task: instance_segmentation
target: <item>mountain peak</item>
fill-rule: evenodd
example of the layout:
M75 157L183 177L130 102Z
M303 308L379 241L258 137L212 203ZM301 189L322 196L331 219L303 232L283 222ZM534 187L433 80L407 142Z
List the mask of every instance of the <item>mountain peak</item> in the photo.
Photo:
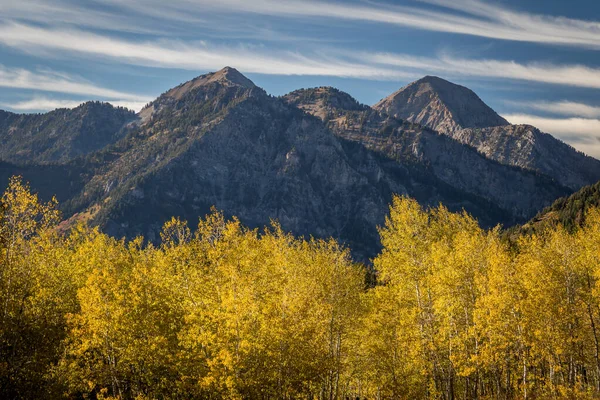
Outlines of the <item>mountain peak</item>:
M214 82L228 83L249 88L255 87L254 83L234 68L227 66L222 69L214 73L210 74L209 81Z
M437 76L431 75L427 75L412 83L421 83L425 82L432 83L442 83L454 85L453 83L446 80Z
M464 128L479 128L506 125L510 124L488 106L472 91L464 86L458 85L436 76L426 76L409 84L376 104L374 108L395 117L422 124L441 133L451 134Z
M218 83L225 86L234 87L240 87L248 89L254 88L255 84L234 68L228 66L218 71L202 75L178 86L170 90L166 94L167 96L172 98L179 99L189 92L197 88L209 85L213 83Z
M289 104L296 106L311 114L323 119L330 117L332 113L340 110L351 111L363 111L369 107L361 104L349 94L329 86L324 86L313 88L296 90L282 97Z

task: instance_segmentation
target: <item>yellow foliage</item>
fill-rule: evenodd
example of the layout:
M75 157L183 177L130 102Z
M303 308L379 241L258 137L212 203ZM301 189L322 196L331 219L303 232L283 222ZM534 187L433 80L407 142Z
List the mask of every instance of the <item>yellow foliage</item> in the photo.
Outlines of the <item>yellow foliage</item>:
M59 398L136 399L197 398L218 399L341 399L348 398L401 399L443 399L600 398L600 210L590 210L584 227L572 233L559 227L519 239L516 244L504 243L499 228L485 231L467 213L452 213L442 206L425 211L413 200L395 196L381 233L382 251L372 262L379 284L367 289L365 268L352 262L349 251L333 240L297 239L275 224L261 231L246 228L236 219L228 220L216 210L201 220L193 233L185 222L174 218L164 225L160 246L146 245L141 237L129 242L113 239L80 223L63 236L56 228L59 219L55 201L44 205L15 177L0 202L0 395L4 398Z

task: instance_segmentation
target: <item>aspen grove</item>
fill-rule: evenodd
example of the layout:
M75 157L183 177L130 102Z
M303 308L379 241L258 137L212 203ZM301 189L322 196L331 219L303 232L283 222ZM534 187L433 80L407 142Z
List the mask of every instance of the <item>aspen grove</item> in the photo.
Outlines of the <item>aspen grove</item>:
M193 230L176 217L164 225L160 245L147 244L142 238L129 241L112 238L82 223L64 232L55 201L43 204L18 177L12 179L0 202L0 398L187 399L481 399L600 398L600 211L590 210L582 227L567 230L560 225L509 240L499 228L485 230L467 213L452 213L442 206L424 211L414 200L395 196L386 222L380 229L382 250L368 267L353 262L349 250L333 240L301 239L284 232L276 223L262 230L248 228L216 211L202 219Z

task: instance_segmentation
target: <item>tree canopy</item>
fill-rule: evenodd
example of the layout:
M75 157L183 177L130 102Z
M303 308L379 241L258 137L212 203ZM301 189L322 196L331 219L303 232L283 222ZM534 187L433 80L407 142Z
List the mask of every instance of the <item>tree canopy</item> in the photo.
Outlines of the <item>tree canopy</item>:
M534 234L522 234L516 242L506 243L498 229L484 230L467 213L452 213L442 206L425 211L414 200L396 196L380 233L383 249L369 268L352 262L349 251L332 240L301 239L284 232L276 223L262 230L245 228L236 218L229 220L216 210L202 219L192 231L184 220L171 219L162 230L160 247L148 244L141 238L131 241L117 240L82 224L65 234L57 227L60 220L55 200L43 205L19 178L13 178L0 203L0 394L1 398L238 399L449 399L600 398L600 211L590 207L582 227L568 230L559 225ZM378 284L366 284L373 270Z

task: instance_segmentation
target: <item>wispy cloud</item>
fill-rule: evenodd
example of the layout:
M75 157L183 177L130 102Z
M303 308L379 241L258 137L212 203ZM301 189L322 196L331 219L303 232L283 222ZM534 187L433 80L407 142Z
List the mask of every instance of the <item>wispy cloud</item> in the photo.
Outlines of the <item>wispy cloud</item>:
M166 34L178 26L174 22L165 26L169 20L180 16L164 13L160 18L162 22L159 29L155 19L141 18L135 13L130 12L126 13L116 7L108 9L101 9L96 2L89 2L77 0L0 0L0 20L11 21L26 21L43 24L70 25L88 28L124 32L129 32L151 34ZM189 22L199 23L203 21L195 19Z
M45 97L37 96L27 100L10 103L3 103L2 106L17 111L48 111L63 108L74 108L83 103L82 101L72 100L66 100L52 99Z
M566 118L562 119L556 118L547 118L534 115L522 114L511 114L502 116L514 124L527 124L532 125L563 140L579 150L584 152L589 155L600 158L600 120L588 118Z
M0 43L18 49L37 53L43 52L56 54L55 50L60 50L62 55L70 55L74 53L105 58L138 65L196 70L217 70L227 65L236 66L246 72L281 75L311 75L352 77L374 79L391 79L405 78L413 76L393 68L378 67L364 63L347 61L321 53L307 55L289 51L272 51L259 46L212 46L203 41L191 43L169 40L147 41L131 41L74 29L51 29L13 23L0 25Z
M416 57L399 54L379 53L370 55L370 59L375 63L382 65L411 68L438 73L445 73L454 76L468 76L492 78L504 78L579 87L600 88L600 69L575 64L565 65L538 62L532 63L519 63L515 61L497 60L483 60L459 58L443 52L438 58Z
M420 0L420 1L471 15L479 19L474 24L473 35L506 40L579 46L600 49L600 21L582 20L565 17L527 13L522 10L512 10L504 4L478 0L455 0L451 1L439 0Z
M401 54L334 51L328 48L306 54L292 51L280 51L258 46L217 46L203 41L193 43L170 40L142 41L127 40L74 29L52 29L13 23L0 25L0 43L22 50L39 53L43 52L68 56L75 54L110 59L114 61L138 65L196 70L216 70L230 64L245 72L278 75L298 75L333 76L372 79L403 80L415 78L427 73L441 74L449 77L462 76L511 79L600 89L600 69L579 65L559 65L548 63L521 63L503 60L480 60L459 58L444 52L435 57L418 57Z
M542 101L522 102L509 101L508 104L533 110L542 111L547 113L567 116L589 118L600 118L600 106L596 106L565 100L561 101L553 102ZM598 133L600 136L600 131Z
M494 39L573 46L600 49L600 21L588 21L557 16L533 14L480 0L414 0L411 6L394 5L389 2L355 1L279 0L167 0L97 0L93 2L83 2L76 0L0 0L0 18L7 20L33 21L41 23L72 24L81 27L167 35L170 31L181 31L182 25L222 28L213 18L205 18L208 13L225 15L256 14L288 18L304 18L316 23L330 24L331 20L369 22L439 32L453 33Z
M251 13L292 18L305 17L316 21L334 19L388 24L425 30L469 35L495 39L576 46L600 49L600 21L589 21L546 15L539 15L510 10L505 6L496 5L478 0L456 0L452 2L437 0L428 0L422 1L437 8L417 6L396 6L384 3L344 2L306 0L219 0L176 0L168 2L156 0L131 0L126 2L127 6L141 13L164 13L169 15L200 13L208 11L219 11L232 14L239 13ZM115 0L101 0L105 3L119 3Z
M102 87L77 77L55 71L47 70L42 70L32 71L20 68L9 68L0 64L0 87L31 90L33 91L50 92L84 96L88 99L104 99L133 104L146 103L151 99L144 96L123 92ZM19 109L12 105L11 109Z

